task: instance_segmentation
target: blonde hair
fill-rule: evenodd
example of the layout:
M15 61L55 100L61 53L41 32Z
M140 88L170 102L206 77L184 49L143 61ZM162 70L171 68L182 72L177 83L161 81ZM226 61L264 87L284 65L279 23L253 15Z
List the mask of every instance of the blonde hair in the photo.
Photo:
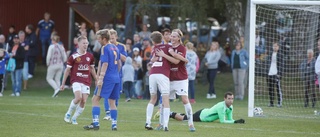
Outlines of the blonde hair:
M162 37L163 37L161 33L159 31L155 31L151 33L150 37L155 44L161 43L162 41Z
M182 40L183 34L181 30L179 29L175 29L171 31L173 32L171 33L177 33L180 39L180 43L183 44Z
M110 31L110 35L116 35L117 37L117 31L113 29L108 30Z
M53 41L58 42L60 41L60 37L57 35L53 35L52 38Z
M79 42L84 39L87 40L87 37L85 36L79 36L77 39L78 43Z
M96 32L96 35L101 36L102 40L104 38L106 38L107 41L111 40L110 39L110 30L106 29L102 29L104 30L100 30Z
M187 42L185 46L188 48L186 49L193 49L194 48L194 44L190 42Z

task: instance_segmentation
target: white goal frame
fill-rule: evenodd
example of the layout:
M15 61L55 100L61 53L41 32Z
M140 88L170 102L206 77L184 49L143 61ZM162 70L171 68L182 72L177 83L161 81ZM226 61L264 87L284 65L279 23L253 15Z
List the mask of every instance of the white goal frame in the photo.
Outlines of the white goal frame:
M250 22L249 33L250 31L249 38L249 72L248 99L248 117L252 117L254 116L253 112L254 108L254 85L255 71L254 73L255 67L255 59L254 61L255 55L255 36L256 16L256 5L259 4L279 5L316 5L320 6L320 1L297 0L296 0L251 0L250 5Z

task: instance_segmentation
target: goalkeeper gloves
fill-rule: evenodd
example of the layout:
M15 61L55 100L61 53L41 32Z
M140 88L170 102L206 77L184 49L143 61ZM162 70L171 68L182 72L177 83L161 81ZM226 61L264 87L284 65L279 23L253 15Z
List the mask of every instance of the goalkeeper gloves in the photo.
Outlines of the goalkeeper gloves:
M234 123L238 123L242 124L246 122L245 121L244 119L238 119L240 120L235 120Z

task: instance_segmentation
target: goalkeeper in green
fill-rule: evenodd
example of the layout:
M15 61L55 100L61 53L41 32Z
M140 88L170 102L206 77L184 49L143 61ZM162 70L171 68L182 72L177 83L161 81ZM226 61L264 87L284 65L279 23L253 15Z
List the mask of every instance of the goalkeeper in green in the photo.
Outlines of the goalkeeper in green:
M231 92L227 92L224 96L224 101L218 103L212 107L210 108L205 108L198 111L193 114L193 121L202 122L212 122L218 119L219 119L220 123L245 123L245 119L233 120L232 112L233 114L233 108L232 103L233 105L234 96ZM183 114L180 114L175 112L171 112L170 117L179 121L181 121L188 120L187 116Z

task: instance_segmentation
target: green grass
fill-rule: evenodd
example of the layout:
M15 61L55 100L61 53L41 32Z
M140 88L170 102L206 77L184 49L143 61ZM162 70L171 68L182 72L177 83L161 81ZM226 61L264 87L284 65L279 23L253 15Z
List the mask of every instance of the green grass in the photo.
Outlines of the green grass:
M39 74L34 78L29 81L30 85L28 91L23 91L20 97L10 97L11 91L10 86L5 90L4 97L0 97L0 136L7 137L81 137L102 136L123 137L128 136L133 137L146 136L150 137L157 136L169 136L175 137L186 136L184 137L193 136L203 137L206 136L223 136L266 137L273 136L282 137L320 136L319 125L320 123L319 118L303 118L281 117L270 116L247 118L247 101L234 100L234 119L245 118L246 124L221 124L217 121L207 123L195 122L196 132L192 133L188 131L187 122L181 122L170 119L169 126L170 131L166 133L162 131L147 131L144 129L145 119L145 111L148 100L133 100L127 103L124 100L123 95L119 101L118 132L111 131L110 122L101 120L100 131L85 131L82 126L91 123L91 100L88 99L85 111L78 119L79 125L66 124L63 120L64 115L73 97L72 90L66 90L59 94L58 98L51 98L53 91L49 86L45 80L45 74L46 70L42 67L38 67ZM223 100L223 96L224 92L233 89L231 74L224 74L218 74L216 82L218 99L207 100L205 97L208 85L197 84L196 90L196 103L192 105L194 112L205 107L210 107L216 103ZM181 112L185 112L181 102L171 102L171 110ZM280 110L278 108L269 108L264 111ZM154 126L157 121L153 120ZM103 117L103 108L101 113Z

